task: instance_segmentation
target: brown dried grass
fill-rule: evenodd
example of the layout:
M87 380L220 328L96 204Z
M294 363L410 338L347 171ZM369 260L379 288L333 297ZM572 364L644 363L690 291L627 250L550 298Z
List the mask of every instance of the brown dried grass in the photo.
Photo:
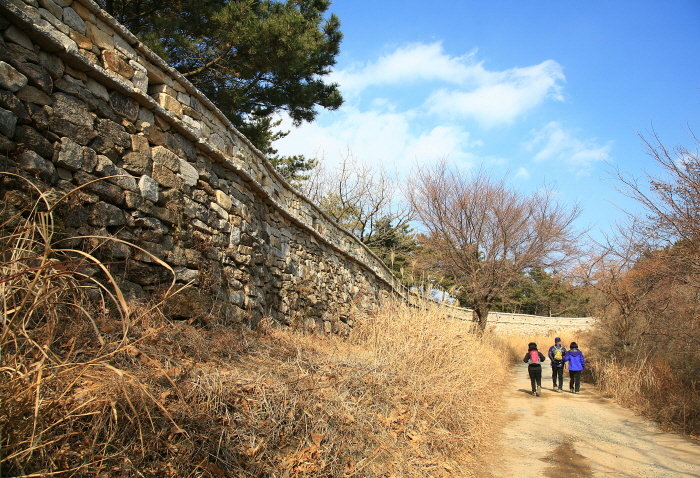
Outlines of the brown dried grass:
M350 338L309 336L263 323L258 329L224 327L212 316L204 328L189 322L173 322L164 317L158 304L126 304L108 268L89 251L63 249L54 241L53 204L37 190L39 201L23 211L5 203L0 238L0 282L2 306L0 347L0 476L142 477L439 476L469 476L472 452L477 450L489 428L489 398L508 370L501 361L505 349L489 336L472 336L469 323L448 319L439 308L416 309L388 302L376 314L360 316Z
M683 433L695 439L700 439L700 404L699 383L693 370L697 370L697 364L690 366L681 358L676 366L671 364L673 357L654 354L648 349L623 359L606 356L601 353L594 355L592 363L594 379L602 392L622 404L659 423L665 428ZM688 369L686 373L684 366Z

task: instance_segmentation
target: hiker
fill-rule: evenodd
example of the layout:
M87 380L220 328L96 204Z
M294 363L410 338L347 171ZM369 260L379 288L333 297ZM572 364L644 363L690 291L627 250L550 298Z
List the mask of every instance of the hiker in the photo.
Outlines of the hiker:
M536 343L532 342L528 344L528 352L525 356L523 361L528 364L528 372L531 380L532 394L535 396L540 396L541 390L541 386L542 370L541 363L547 360L542 353L538 351Z
M585 366L585 360L582 352L578 349L578 345L576 342L572 342L569 349L564 358L564 362L568 362L568 366L570 378L570 386L569 386L571 393L578 394L580 389L580 380L582 372Z
M566 348L561 345L561 337L555 337L555 344L549 348L548 355L551 362L553 386L553 390L560 392L563 392L562 388L563 384L564 361L564 357L567 351Z

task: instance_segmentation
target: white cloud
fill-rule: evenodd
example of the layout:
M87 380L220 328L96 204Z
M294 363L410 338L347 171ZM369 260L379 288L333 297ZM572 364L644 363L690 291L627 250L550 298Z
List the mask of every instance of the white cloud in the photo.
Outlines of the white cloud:
M570 168L580 173L588 172L598 161L606 161L610 159L611 144L599 145L596 139L581 140L575 137L573 133L564 129L559 122L551 122L539 130L535 130L531 132L533 139L525 144L526 149L537 152L532 159L537 162L557 162L568 164Z
M413 154L416 161L421 162L433 161L442 158L448 158L453 161L458 162L471 162L475 160L475 155L466 151L476 146L480 146L481 141L471 141L469 132L464 131L455 126L440 125L435 127L431 130L422 134L414 139L410 139L406 146L406 155Z
M524 167L519 167L514 177L517 179L526 181L530 179L531 177L531 173Z
M282 154L302 154L324 158L325 163L332 165L350 150L356 157L401 169L409 169L417 162L433 161L445 157L466 167L481 162L501 166L510 162L501 155L483 155L484 142L471 134L464 119L474 120L484 125L508 123L531 111L548 99L561 100L564 77L561 66L551 59L537 65L491 72L477 58L477 50L458 56L447 54L440 42L410 44L395 49L374 60L335 72L329 80L338 82L347 102L336 112L320 111L316 122L295 128L287 120L281 125L280 130L292 130L291 134L275 144Z
M455 162L472 162L476 158L469 150L482 144L478 141L472 141L470 133L454 125L435 125L429 129L414 131L412 123L415 116L414 112L362 111L356 108L345 107L340 111L333 113L322 113L319 121L293 128L288 118L283 119L282 129L292 129L292 133L275 144L282 154L304 154L308 156L323 158L324 163L331 166L340 162L341 158L350 150L354 156L368 161L380 163L399 170L409 170L414 164L427 162L446 157ZM325 121L332 117L334 121Z
M489 71L476 59L477 50L461 56L451 56L445 52L441 42L431 43L415 43L404 46L382 56L376 61L354 66L334 73L331 80L338 83L346 98L355 98L374 86L398 85L402 86L418 84L432 88L432 92L428 93L423 107L432 114L455 119L471 118L487 126L510 122L549 99L563 100L562 88L565 78L561 65L552 59L536 65L499 71Z
M473 78L486 74L480 64L475 64L473 58L477 50L463 56L453 57L446 54L440 42L430 44L415 43L400 47L388 54L382 55L376 62L369 62L364 65L355 65L347 69L336 71L330 79L340 84L342 91L346 94L352 94L372 86L383 85L421 83L439 81L460 84Z
M561 83L565 80L561 66L553 60L548 60L538 65L524 68L517 68L482 76L483 83L471 90L456 89L448 90L443 88L433 92L426 101L426 107L432 114L456 118L473 118L487 127L502 123L508 123L538 106L548 98L563 100Z

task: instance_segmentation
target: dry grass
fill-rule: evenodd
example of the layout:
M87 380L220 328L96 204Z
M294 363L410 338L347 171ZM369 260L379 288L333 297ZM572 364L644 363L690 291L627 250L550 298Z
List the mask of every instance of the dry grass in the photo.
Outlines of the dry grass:
M420 310L387 303L376 315L360 317L350 338L307 336L262 324L258 330L225 328L212 316L203 328L194 323L168 321L158 305L126 304L106 266L90 251L60 248L53 222L54 203L37 191L39 202L5 193L0 232L0 282L2 306L0 346L0 476L150 477L425 476L468 476L472 452L478 448L489 425L489 392L501 382L508 368L502 366L503 347L489 337L478 338L470 333L470 324L445 318L439 308Z
M695 375L679 373L682 369L682 365L672 367L667 357L651 357L650 350L619 361L616 357L607 357L600 354L594 357L592 364L594 378L602 392L612 397L618 402L658 422L667 429L679 431L696 439L700 439L700 394L698 394L698 381Z
M404 466L398 476L426 476L432 463L438 475L442 471L465 473L463 465L469 461L468 453L479 446L488 427L489 411L489 400L495 387L499 386L507 372L500 359L504 351L488 336L480 339L470 333L471 324L444 318L439 308L421 311L396 305L382 309L380 314L366 321L354 331L353 336L356 346L345 353L365 369L377 371L370 375L372 388L366 398L369 408L377 411L379 422L368 416L368 425L378 432L388 432L394 447L385 461L391 464L390 458L404 457L398 463L406 462L421 466L414 468Z

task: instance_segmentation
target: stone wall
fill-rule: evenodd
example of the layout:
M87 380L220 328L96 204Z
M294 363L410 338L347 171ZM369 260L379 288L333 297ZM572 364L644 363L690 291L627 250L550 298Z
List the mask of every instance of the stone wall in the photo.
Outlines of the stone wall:
M567 331L585 330L591 328L595 325L595 318L591 317L570 318L566 317L549 317L523 314L499 312L489 312L486 327L500 333L517 334L527 335L532 334L536 335L546 334L551 332L560 333ZM471 321L472 319L472 310L466 308L448 307L451 315L457 319Z
M574 318L558 317L548 317L519 314L512 314L497 312L493 312L489 314L487 325L496 331L505 333L526 335L533 334L562 333L588 329L594 326L596 319L589 317Z
M60 238L90 235L116 238L137 245L139 250L114 241L106 241L99 252L116 265L125 292L132 298L145 298L169 284L172 275L155 261L153 256L172 266L178 283L195 285L171 302L167 312L174 317L214 316L223 321L256 320L265 315L285 324L299 323L319 331L342 333L351 325L349 306L370 307L388 293L407 298L407 292L382 261L352 235L329 219L320 209L288 185L261 154L228 121L208 99L90 0L0 0L0 168L29 178L53 199L84 185L59 211L57 225ZM29 196L21 181L5 175L0 184L7 215L28 204ZM73 243L73 247L94 247L94 242Z

